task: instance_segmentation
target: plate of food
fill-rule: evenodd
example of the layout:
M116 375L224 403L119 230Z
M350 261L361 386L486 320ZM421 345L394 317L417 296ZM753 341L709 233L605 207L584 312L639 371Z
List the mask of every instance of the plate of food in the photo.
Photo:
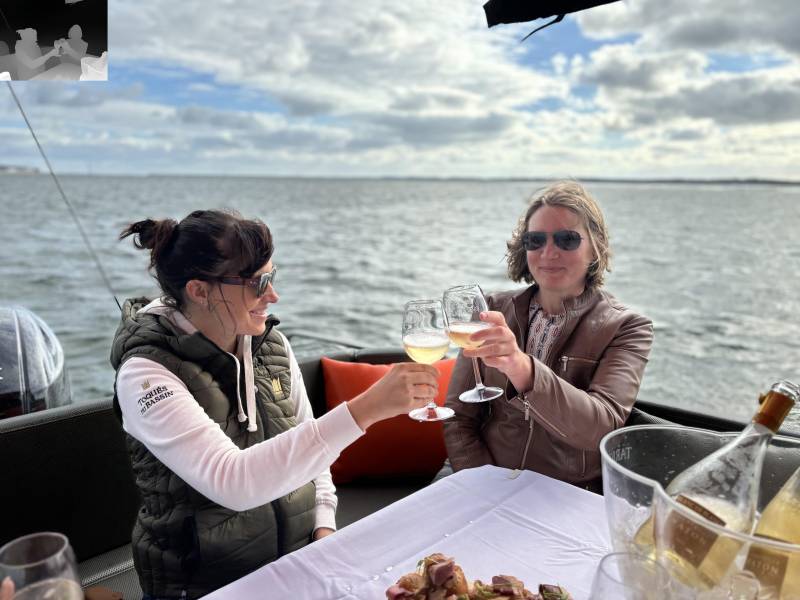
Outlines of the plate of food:
M471 581L467 579L462 569L453 558L440 553L435 553L424 558L418 562L416 571L402 576L386 590L386 599L391 600L503 600L507 599L528 600L572 600L571 596L562 586L549 584L539 584L537 593L526 588L524 582L510 575L495 575L490 582L486 583L480 580Z

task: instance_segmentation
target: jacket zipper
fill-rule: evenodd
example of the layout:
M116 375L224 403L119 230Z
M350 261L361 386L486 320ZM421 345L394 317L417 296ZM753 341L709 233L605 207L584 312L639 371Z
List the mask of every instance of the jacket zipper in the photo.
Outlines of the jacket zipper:
M527 400L523 400L525 408L524 415L525 420L529 423L529 430L526 443L523 454L522 459L519 470L524 470L529 449L532 440L533 432L533 428L534 420L530 416L530 405Z
M537 413L537 418L546 424L555 431L561 436L565 438L567 437L567 435L547 420ZM529 410L531 410L530 404L526 400L522 400L525 406L525 419L528 420L529 418Z
M570 357L563 354L560 358L562 375L566 375L567 368L570 360L575 361L580 361L590 363L595 362L588 359L584 359L577 357ZM581 476L584 476L586 471L586 452L581 450Z

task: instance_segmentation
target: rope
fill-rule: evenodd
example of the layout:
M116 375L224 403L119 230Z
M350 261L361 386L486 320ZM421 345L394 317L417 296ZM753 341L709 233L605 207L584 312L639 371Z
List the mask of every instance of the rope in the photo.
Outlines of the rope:
M106 287L111 294L121 312L122 308L114 292L109 279L85 231L76 211L66 195L58 178L55 173L47 156L37 137L25 112L10 82L6 82L9 90L35 142L37 147L45 162L52 178L77 227L90 255L94 261L104 283Z

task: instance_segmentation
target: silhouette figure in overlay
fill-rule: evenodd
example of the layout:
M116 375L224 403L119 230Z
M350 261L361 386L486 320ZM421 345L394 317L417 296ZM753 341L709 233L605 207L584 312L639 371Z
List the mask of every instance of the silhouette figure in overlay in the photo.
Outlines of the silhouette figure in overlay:
M64 39L56 40L55 44L55 48L59 50L62 63L68 62L73 64L80 65L82 58L86 57L86 52L88 48L88 43L82 39L82 30L80 26L76 24L69 29L68 35L68 39Z
M58 55L58 51L55 47L47 53L43 55L37 40L37 31L32 28L16 30L21 39L16 42L15 49L17 68L17 79L26 80L31 78L41 73L45 70L45 62L51 57Z
M10 79L12 80L17 78L16 71L17 73L16 60L14 55L9 53L9 48L5 41L0 40L0 80L6 79ZM7 77L3 77L4 72L8 74Z

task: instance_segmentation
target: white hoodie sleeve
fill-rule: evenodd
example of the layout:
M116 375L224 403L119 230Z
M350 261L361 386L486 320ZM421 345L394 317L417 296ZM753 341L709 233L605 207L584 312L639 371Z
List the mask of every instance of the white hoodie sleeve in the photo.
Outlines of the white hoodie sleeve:
M335 516L337 505L336 489L332 481L330 469L326 467L313 479L316 486L316 519L315 530L322 527L336 529ZM307 393L300 368L290 344L281 332L290 362L291 380L291 398L295 409L298 425L314 419L312 408Z
M317 493L318 506L330 506L334 488L331 482L326 493L325 472L342 450L363 434L344 403L315 420L308 413L298 426L244 450L239 449L197 403L181 380L160 364L145 358L135 357L128 360L119 368L117 378L117 393L122 413L124 430L142 443L163 463L191 486L213 501L232 510L242 511L262 505L282 496L312 480L322 479L322 497ZM317 508L317 526L327 526L326 508Z

